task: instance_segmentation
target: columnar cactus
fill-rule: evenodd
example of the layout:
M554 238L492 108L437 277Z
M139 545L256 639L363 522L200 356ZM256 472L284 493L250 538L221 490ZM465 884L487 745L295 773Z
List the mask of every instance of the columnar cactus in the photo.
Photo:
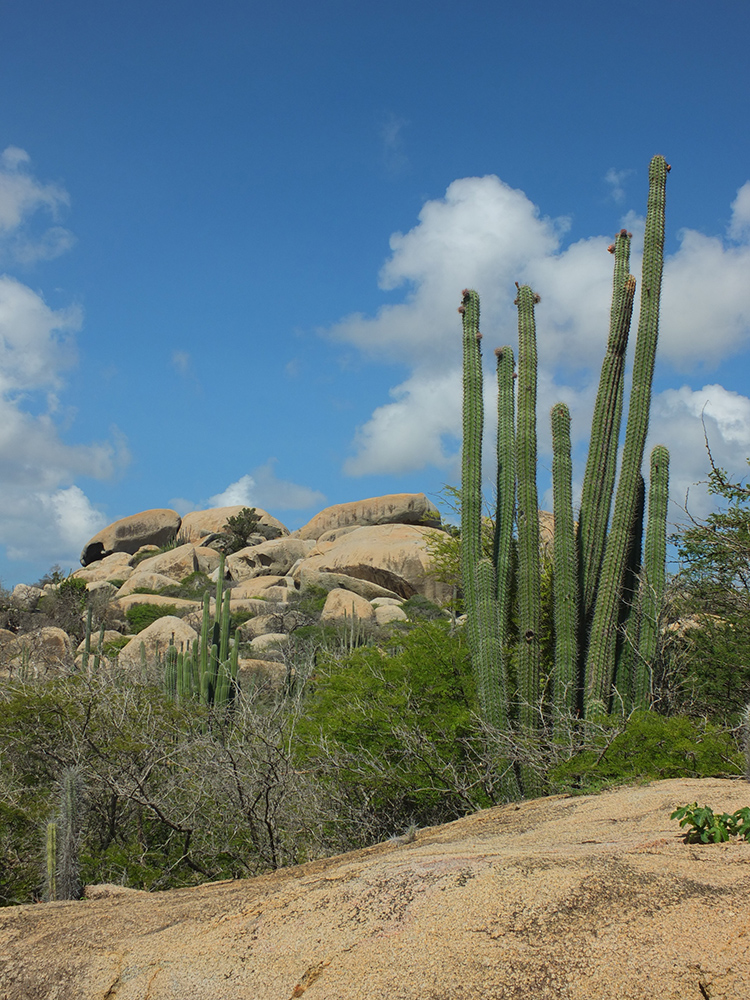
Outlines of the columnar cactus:
M495 567L482 551L482 489L483 381L481 359L479 323L479 298L475 291L465 289L460 310L463 316L464 384L461 514L461 563L466 604L469 611L469 636L480 703L485 719L502 728L507 723L507 695L501 636Z
M554 570L553 587L555 646L555 666L553 680L553 690L555 705L559 713L572 713L576 710L578 669L577 641L579 600L575 530L572 500L572 471L569 409L563 402L552 406L551 415L553 455L552 475L554 507L553 566Z
M542 672L540 543L536 478L536 413L537 367L534 305L538 298L528 286L518 287L518 379L514 443L513 354L509 346L498 350L498 462L496 528L493 563L482 556L481 454L483 411L478 295L466 290L462 304L464 339L464 420L461 554L470 643L482 710L488 720L501 725L507 715L515 722L507 690L503 652L509 652L517 683L518 719L524 738L533 740L548 706L549 681L558 714L597 716L609 710L615 681L625 703L645 703L644 679L635 671L636 653L647 667L654 656L654 639L638 633L644 608L636 596L640 570L644 491L641 467L649 414L663 264L665 182L668 166L660 155L651 161L640 314L624 452L609 535L607 531L614 487L622 408L625 355L635 295L635 280L628 272L631 234L621 230L612 247L615 259L609 338L595 407L577 533L574 528L569 410L562 403L553 407L554 576L553 580L554 662ZM649 539L645 575L657 582L652 594L657 598L663 588L666 505L666 450L656 450L652 470ZM539 779L529 766L520 766L524 794L538 792ZM517 642L511 645L509 601L517 592ZM516 507L517 563L513 561L512 529L514 498Z
M497 364L498 403L496 513L494 548L494 558L496 569L496 587L499 606L500 640L504 651L507 642L511 611L513 540L515 509L516 475L515 470L515 362L513 349L508 345L496 350Z
M592 420L590 443L582 491L579 525L580 555L580 574L582 594L582 625L590 624L604 549L614 487L616 462L622 410L625 359L636 287L635 277L628 274L631 234L622 229L611 248L615 261L609 340L602 366L598 392Z
M637 707L647 706L651 688L651 674L649 667L656 659L658 640L658 617L666 583L666 551L669 471L669 451L662 445L656 445L651 453L648 510L641 584L641 621L637 660L634 676L634 700Z
M536 728L541 675L541 586L540 543L536 473L537 451L536 418L537 376L537 355L534 304L540 300L529 286L520 286L517 297L519 338L516 445L518 553L518 621L520 637L518 656L518 679L525 727L531 730Z
M639 325L636 339L632 385L622 462L610 532L607 541L592 622L586 666L585 710L587 715L604 713L609 705L615 665L615 637L626 556L635 510L638 483L649 422L652 382L658 334L659 306L663 264L666 177L669 168L662 156L656 156L651 161L649 173L649 194L645 233Z

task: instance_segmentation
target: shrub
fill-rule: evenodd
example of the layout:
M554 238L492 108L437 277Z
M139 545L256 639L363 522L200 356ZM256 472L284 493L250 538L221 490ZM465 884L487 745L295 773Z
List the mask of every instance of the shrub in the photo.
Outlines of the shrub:
M179 616L179 611L175 605L136 604L128 608L125 613L131 632L138 634L161 617L170 616Z

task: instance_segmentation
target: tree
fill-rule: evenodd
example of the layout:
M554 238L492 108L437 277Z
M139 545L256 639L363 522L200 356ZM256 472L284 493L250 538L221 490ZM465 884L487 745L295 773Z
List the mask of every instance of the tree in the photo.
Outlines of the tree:
M715 716L735 722L750 698L750 486L734 481L725 470L715 466L709 450L711 469L708 480L709 491L723 501L719 509L703 520L694 520L673 539L677 542L681 568L672 586L669 631L671 638L666 650L664 687L671 687L678 707Z

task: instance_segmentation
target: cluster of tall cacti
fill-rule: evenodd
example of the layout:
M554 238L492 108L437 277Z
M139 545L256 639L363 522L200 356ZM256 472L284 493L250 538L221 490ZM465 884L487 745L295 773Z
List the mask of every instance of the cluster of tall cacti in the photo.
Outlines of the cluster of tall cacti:
M166 652L164 682L167 692L178 701L194 698L207 705L220 709L226 708L232 700L237 688L238 655L239 647L238 641L230 644L230 600L223 592L224 578L224 557L222 554L218 571L215 599L215 614L213 624L211 620L209 594L204 595L201 632L188 649L179 649L171 643Z
M474 290L464 290L462 303L464 392L462 481L461 564L471 650L481 707L487 722L502 728L511 717L530 735L549 717L601 718L617 703L647 708L656 653L658 608L665 582L668 452L662 445L654 448L651 459L645 548L641 542L644 508L643 455L648 428L663 265L665 189L669 165L658 155L650 163L639 321L634 354L633 375L619 476L615 484L623 399L624 367L637 281L629 272L631 234L622 229L609 249L615 255L610 329L594 412L578 518L573 510L570 414L566 404L558 403L551 409L554 513L552 612L554 653L545 652L537 479L537 353L534 309L540 298L527 286L518 287L518 353L516 373L513 349L507 345L496 351L498 388L497 495L494 548L491 557L482 546L483 505L482 488L483 379L479 325L479 297ZM523 773L520 778L527 794L533 791Z

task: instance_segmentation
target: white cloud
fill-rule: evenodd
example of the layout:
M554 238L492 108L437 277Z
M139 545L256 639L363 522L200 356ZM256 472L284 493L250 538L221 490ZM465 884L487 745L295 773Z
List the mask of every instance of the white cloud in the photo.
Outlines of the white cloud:
M74 337L82 322L78 309L52 310L37 293L10 276L0 276L0 544L5 544L10 559L35 559L76 565L83 545L105 522L74 481L77 477L109 478L128 461L127 450L115 431L112 440L72 446L65 443L54 417L59 409L58 394L64 385L64 372L77 362Z
M740 478L746 473L745 458L750 455L750 398L716 384L709 384L695 390L687 386L663 391L653 398L649 447L658 442L664 444L671 450L670 495L676 504L683 508L688 495L690 512L697 517L704 517L715 505L705 486L710 465L706 447L706 438L715 464L726 469L731 476Z
M259 507L272 513L277 510L299 510L323 504L326 498L321 492L308 487L277 478L274 469L276 459L269 459L265 464L254 469L251 474L246 474L230 485L222 492L209 498L208 507L217 507L238 505Z
M728 234L731 239L739 241L747 240L750 235L750 180L738 189L736 200L732 204L732 214L728 230Z
M44 184L37 180L30 171L30 157L25 151L16 147L7 147L0 156L0 251L5 257L24 264L28 264L57 257L71 247L75 240L71 233L59 225L38 229L32 225L35 217L41 210L57 224L62 210L70 206L69 194L61 186L51 183Z
M606 251L613 236L591 236L564 247L567 220L546 218L524 193L491 176L453 181L443 198L426 202L410 232L394 234L378 280L384 291L403 290L402 301L383 306L372 318L359 314L345 317L326 334L355 346L371 360L406 364L409 373L357 431L343 471L351 475L403 473L430 465L455 472L457 443L460 438L461 326L456 311L463 287L477 288L481 297L486 373L487 446L491 454L495 397L493 347L518 343L514 282L529 283L542 297L536 313L539 354L538 422L541 466L549 465L549 407L560 398L571 406L574 440L585 445L608 330L613 258ZM711 367L750 345L750 181L738 191L728 232L734 243L686 229L680 233L678 250L666 259L659 356L679 368ZM673 495L678 498L688 485L706 478L707 462L699 413L707 397L706 423L715 439L717 460L732 467L750 453L750 401L717 385L698 390L683 386L655 398L651 439L671 446ZM640 279L644 220L630 209L622 221L634 233L631 271ZM614 171L608 181L621 187L626 174ZM637 328L639 303L636 299L630 353Z

